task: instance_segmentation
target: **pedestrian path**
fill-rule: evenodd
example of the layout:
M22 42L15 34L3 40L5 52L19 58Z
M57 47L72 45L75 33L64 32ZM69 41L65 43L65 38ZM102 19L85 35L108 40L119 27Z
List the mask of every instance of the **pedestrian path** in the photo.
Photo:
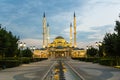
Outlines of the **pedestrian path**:
M66 71L64 72L65 78L65 80L81 80L80 77L75 74L72 70L72 69L67 66L66 67Z
M97 64L95 64L88 62L82 62L78 61L70 60L68 63L83 77L84 77L85 80L120 80L120 69L118 69L111 67L101 65Z
M0 80L42 80L42 78L49 69L49 68L53 63L53 61L45 60L46 61L42 61L28 64L24 64L18 67L5 69L0 71Z

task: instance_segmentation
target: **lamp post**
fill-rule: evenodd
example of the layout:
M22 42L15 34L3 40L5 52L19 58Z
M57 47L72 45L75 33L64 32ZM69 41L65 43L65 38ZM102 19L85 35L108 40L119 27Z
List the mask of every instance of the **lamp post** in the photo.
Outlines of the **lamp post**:
M87 47L86 50L86 58L88 58L88 52L89 46L85 46Z
M24 50L23 49L26 47L26 43L21 42L19 43L20 53L20 57L21 63L22 65L22 52L20 52Z
M32 58L33 60L34 56L34 50L37 48L34 46L30 46L30 49L32 53L31 59Z
M95 43L98 48L98 52L97 56L99 57L103 56L102 46L102 42L98 41L100 42L97 42Z
M85 46L87 47L86 50L87 56L86 54L87 58L90 57L90 53L92 53L90 51L92 47L92 45L90 46Z
M36 48L35 46L34 46L30 46L30 49L33 53Z

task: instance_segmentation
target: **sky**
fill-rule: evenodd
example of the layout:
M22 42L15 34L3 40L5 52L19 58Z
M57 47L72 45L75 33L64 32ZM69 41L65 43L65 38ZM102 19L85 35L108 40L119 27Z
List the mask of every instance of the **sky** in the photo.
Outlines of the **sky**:
M50 42L52 42L53 41L55 37L60 36L64 37L68 42L69 40L69 34L70 23L73 23L73 19L74 11L76 15L77 33L77 46L80 48L86 48L86 46L94 46L95 44L95 42L102 41L106 33L113 33L114 31L115 21L118 20L119 20L120 6L120 0L0 0L0 25L1 23L3 28L4 27L9 31L11 31L14 35L19 36L21 41L26 43L27 46L36 46L36 48L38 48L42 47L42 26L43 14L45 11L47 22L48 24L49 22L50 32Z

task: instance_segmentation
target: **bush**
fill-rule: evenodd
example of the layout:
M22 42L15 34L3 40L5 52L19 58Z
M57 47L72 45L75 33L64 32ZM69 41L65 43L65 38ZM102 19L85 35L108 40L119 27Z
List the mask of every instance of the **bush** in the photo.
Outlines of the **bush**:
M22 63L27 64L31 62L31 58L27 57L22 57L20 60Z
M34 63L35 62L45 60L49 59L47 58L33 58Z
M87 59L85 58L79 58L80 61L85 61Z
M111 66L115 66L116 64L114 59L101 59L99 63L102 65Z
M86 58L86 60L84 61L89 62L93 62L94 60L94 58Z
M71 58L74 60L79 60L79 58Z
M20 65L20 61L18 60L0 60L0 64L2 68L8 68L15 67Z
M71 59L82 61L90 62L94 62L94 63L98 62L99 58L89 57L87 58L73 58Z
M2 60L18 60L20 58L16 57L6 57Z
M47 60L49 58L42 58L39 60Z
M91 57L89 57L85 59L86 62L90 62L97 63L99 62L99 58Z

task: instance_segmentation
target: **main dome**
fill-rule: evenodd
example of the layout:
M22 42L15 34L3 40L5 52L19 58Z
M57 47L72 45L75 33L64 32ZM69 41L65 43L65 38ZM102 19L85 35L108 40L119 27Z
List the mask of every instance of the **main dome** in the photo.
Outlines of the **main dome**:
M54 39L64 39L62 36L58 36Z

